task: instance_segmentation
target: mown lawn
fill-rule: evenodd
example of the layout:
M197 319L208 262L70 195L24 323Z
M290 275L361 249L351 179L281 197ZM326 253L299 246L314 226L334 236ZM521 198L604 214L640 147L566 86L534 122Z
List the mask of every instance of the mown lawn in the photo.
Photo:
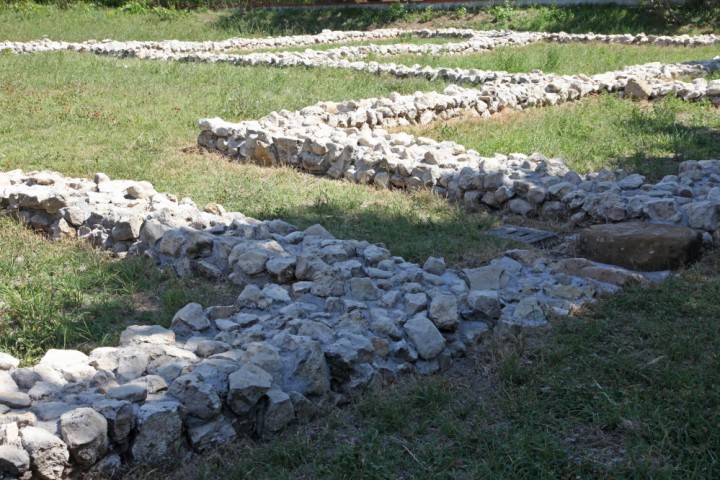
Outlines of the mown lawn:
M267 443L246 439L183 466L182 470L132 471L127 478L281 479L302 478L356 479L597 478L718 479L720 371L720 280L718 252L713 250L702 263L657 286L631 288L572 318L552 320L550 329L507 333L473 352L442 376L403 379L308 424L291 429ZM235 120L257 118L280 108L297 109L321 100L340 100L444 88L444 83L388 78L339 70L277 69L122 60L66 52L28 56L0 55L0 169L50 169L81 177L103 170L112 177L151 180L159 190L190 197L200 205L212 201L259 218L282 218L303 227L319 222L339 236L385 243L397 254L415 261L441 254L453 265L475 265L496 255L507 246L487 240L482 230L498 220L481 212L468 212L426 192L409 194L320 179L289 169L234 164L221 157L196 150L197 118L213 115ZM222 285L174 279L138 259L116 260L76 242L51 243L6 219L0 222L0 348L31 362L49 347L88 348L113 343L128 321L166 324L177 309L191 299L207 305L226 302L239 292ZM453 122L412 130L417 134L458 141L485 154L540 151L549 156L564 156L572 167L582 170L621 166L656 177L673 170L680 159L718 157L719 111L707 103L689 104L672 99L651 104L633 103L606 94L577 104L515 113L480 122ZM56 39L79 40L90 38L147 39L151 38L222 39L236 32L262 34L372 25L419 24L423 18L404 15L392 20L329 13L297 16L255 14L148 12L134 14L79 5L65 8L26 6L0 8L0 39L26 40L47 34ZM666 32L712 30L714 23L668 27L631 9L504 9L429 19L423 26L447 21L455 25L545 25L547 29ZM496 65L515 61L520 69L539 59L537 68L595 68L647 61L680 61L703 50L605 49L602 58L592 58L595 46L538 46L536 53L510 61L506 51L487 56Z

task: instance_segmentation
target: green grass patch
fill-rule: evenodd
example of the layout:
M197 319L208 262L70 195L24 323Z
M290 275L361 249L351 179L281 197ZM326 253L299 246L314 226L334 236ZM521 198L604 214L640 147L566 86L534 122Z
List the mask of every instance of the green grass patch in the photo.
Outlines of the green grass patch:
M522 47L504 47L488 52L454 56L442 55L404 55L374 58L380 62L393 62L408 65L420 64L435 67L508 71L512 73L530 72L535 69L565 75L579 74L592 75L621 69L625 66L652 62L677 63L711 59L718 55L718 48L714 46L692 48L684 47L674 47L619 45L597 43L589 44L572 43L568 44L559 44L542 42Z
M52 242L7 218L0 218L0 350L16 356L27 362L37 361L49 348L73 348L88 351L97 346L117 344L119 333L127 326L133 324L159 324L168 327L175 312L190 301L218 301L225 287L215 287L192 280L182 280L162 272L149 262L138 257L120 261L83 243L70 241Z
M649 103L640 103L622 99L615 95L603 94L598 97L555 107L511 112L484 120L464 120L442 124L438 123L409 129L409 133L441 140L453 140L484 155L517 152L526 153L539 152L550 157L563 157L567 162L569 167L580 172L597 171L603 168L622 168L643 174L654 180L668 174L677 174L677 164L683 160L720 158L720 116L717 109L708 102L689 103L673 97Z

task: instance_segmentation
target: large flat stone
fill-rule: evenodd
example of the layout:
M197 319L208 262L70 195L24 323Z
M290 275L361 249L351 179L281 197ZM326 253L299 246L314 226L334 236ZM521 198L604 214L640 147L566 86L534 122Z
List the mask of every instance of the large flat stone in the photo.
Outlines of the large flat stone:
M580 254L595 261L643 271L656 271L676 268L699 259L702 242L701 233L687 227L639 222L628 222L628 223L597 225L584 230L580 234L578 245Z

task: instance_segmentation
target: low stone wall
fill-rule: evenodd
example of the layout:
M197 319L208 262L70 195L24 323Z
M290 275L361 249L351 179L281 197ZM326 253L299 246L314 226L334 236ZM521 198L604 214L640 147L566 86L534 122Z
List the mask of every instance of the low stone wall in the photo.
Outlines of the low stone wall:
M163 52L172 54L205 52L218 53L242 50L251 50L324 45L335 43L383 40L407 36L431 38L467 39L467 42L442 44L344 46L345 55L358 59L369 54L394 55L406 53L429 54L458 53L470 53L474 41L486 47L477 47L476 51L509 45L524 45L540 41L564 43L579 42L596 42L641 45L676 46L693 46L714 45L720 43L720 36L713 34L693 36L687 35L676 36L636 34L583 34L501 31L481 31L466 29L447 28L443 29L379 29L368 31L324 31L320 34L262 38L232 38L222 41L194 42L173 40L159 41L137 41L91 40L84 42L65 42L46 39L26 42L0 41L0 51L9 50L18 53L31 53L64 50L87 51L100 54L110 54L119 56L150 55L147 51ZM392 50L383 50L387 46Z
M650 64L588 77L533 74L498 74L499 81L475 90L450 85L443 94L431 92L339 103L325 102L294 112L273 113L258 121L230 123L217 119L200 120L199 145L239 160L271 165L291 165L313 173L382 187L429 188L469 205L482 205L523 215L533 215L553 219L569 219L577 224L614 222L635 219L689 226L711 234L717 230L720 217L720 161L682 162L678 175L670 175L657 184L648 184L642 175L604 171L583 176L569 170L562 159L548 159L541 155L498 155L488 158L453 142L439 142L402 133L387 133L383 128L429 123L463 115L489 116L504 109L549 105L574 100L602 91L624 91L627 95L653 97L675 94L686 100L710 99L720 102L720 81L666 82L663 78L718 69L720 61L694 65L672 65Z
M192 302L175 314L170 330L157 326L132 326L122 333L119 346L97 348L88 355L73 350L52 350L34 367L19 368L17 359L0 353L0 471L12 477L54 479L85 475L88 479L117 471L129 459L150 464L169 460L179 447L203 451L231 441L238 435L269 434L346 400L349 394L405 372L427 373L437 371L500 325L545 325L547 315L568 313L603 292L616 292L625 282L645 279L640 274L579 259L558 259L532 251L515 250L479 269L453 270L440 258L430 258L421 266L394 256L384 247L361 241L336 239L318 224L302 231L281 220L259 221L211 204L200 210L190 200L159 193L147 182L114 181L99 173L93 180L67 178L54 172L0 172L0 205L3 215L11 215L54 238L77 237L120 256L131 254L149 256L160 266L172 266L179 275L194 274L235 284L240 292L234 304L204 308Z

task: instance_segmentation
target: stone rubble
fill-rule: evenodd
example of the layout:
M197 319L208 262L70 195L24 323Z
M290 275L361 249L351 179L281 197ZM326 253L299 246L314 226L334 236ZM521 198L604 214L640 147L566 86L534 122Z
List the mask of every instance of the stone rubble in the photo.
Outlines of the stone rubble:
M318 411L345 402L349 394L405 372L432 373L500 327L544 325L551 315L565 315L604 292L617 292L624 283L646 278L636 273L579 259L572 262L525 250L514 250L480 268L457 270L448 268L442 258L430 257L422 267L394 256L384 247L361 241L336 239L318 224L302 231L280 220L260 221L210 205L201 211L191 201L156 192L150 183L111 179L98 173L94 180L67 178L57 173L14 171L0 173L0 206L3 212L54 238L77 237L119 255L144 255L182 275L196 274L232 282L240 292L234 305L204 307L192 302L176 313L169 330L159 326L130 326L122 333L118 347L98 347L87 355L73 350L50 350L36 366L19 368L19 361L4 353L0 378L0 473L14 477L57 479L82 471L89 475L117 471L127 459L150 464L168 460L180 447L203 451L231 441L239 435L267 435Z

